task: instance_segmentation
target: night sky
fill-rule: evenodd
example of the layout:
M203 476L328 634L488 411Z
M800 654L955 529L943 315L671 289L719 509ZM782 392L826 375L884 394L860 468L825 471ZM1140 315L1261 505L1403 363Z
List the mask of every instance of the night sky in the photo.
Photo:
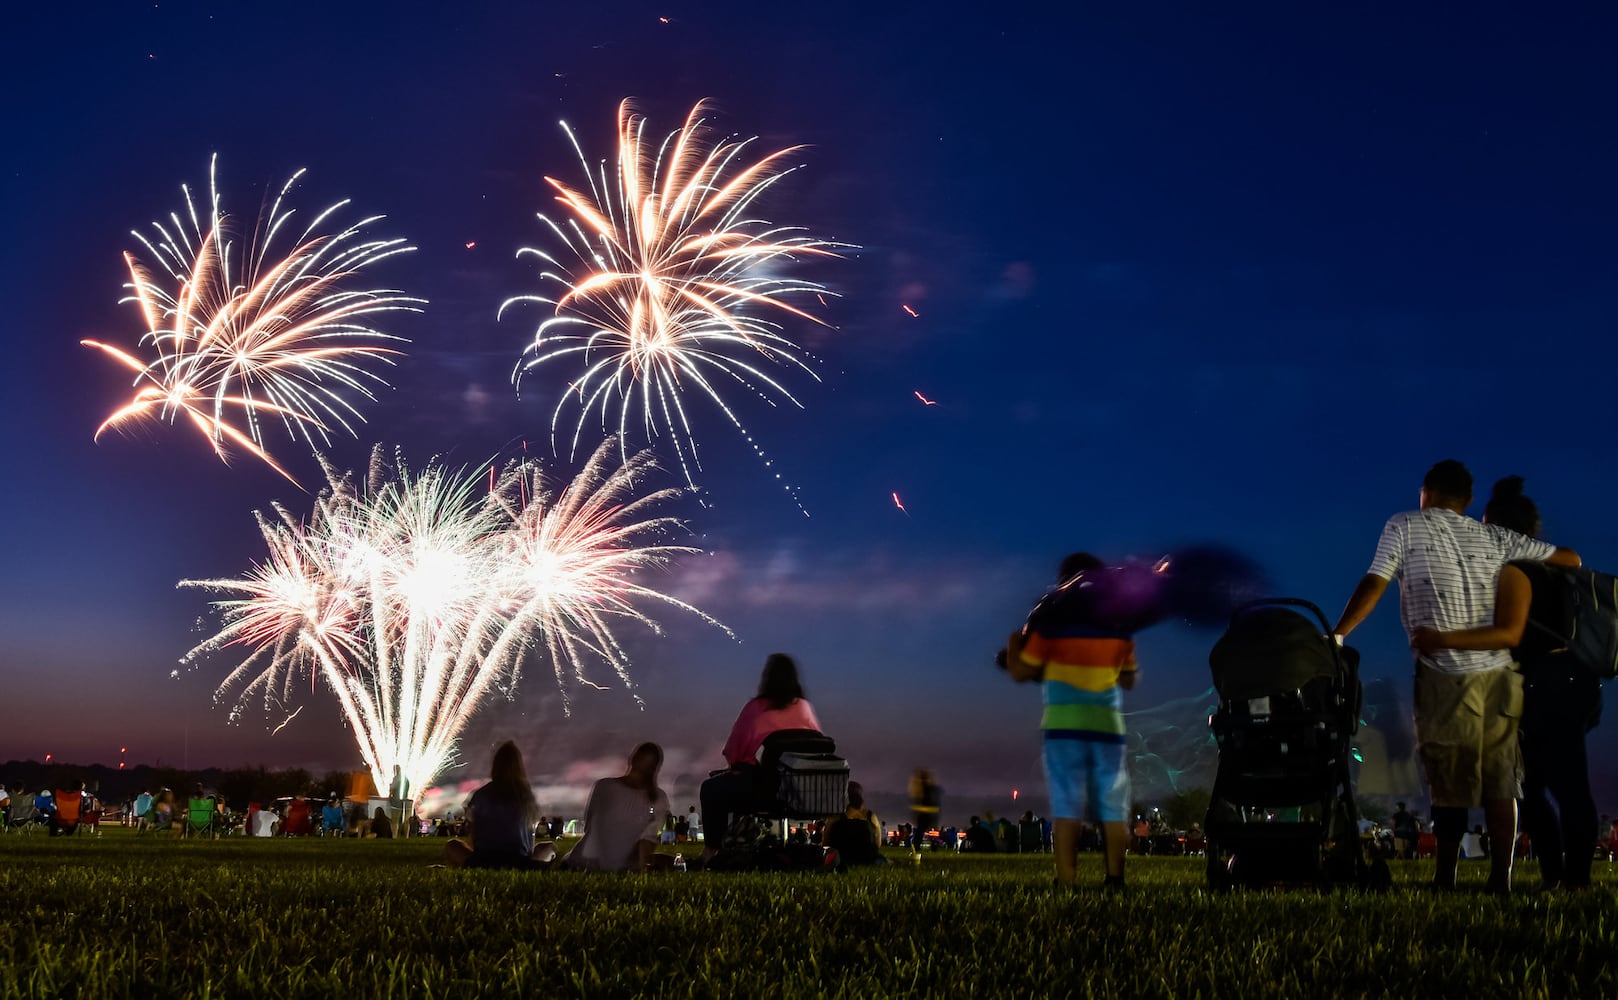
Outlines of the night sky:
M310 500L248 456L223 466L192 429L158 425L91 443L93 429L127 391L127 378L79 339L137 342L139 311L119 304L129 232L182 207L180 183L204 188L214 152L227 208L251 219L265 189L308 166L295 203L307 213L344 197L420 248L371 275L431 302L385 327L413 341L360 435L331 449L340 465L360 464L376 441L466 465L547 447L561 372L510 385L537 314L494 315L503 299L540 288L519 247L546 244L544 175L581 179L558 120L571 123L594 158L610 154L617 102L632 95L659 136L710 97L719 131L808 146L798 172L760 203L769 217L863 249L806 272L836 290L828 330L793 327L821 359L822 383L786 373L802 410L739 398L737 411L802 497L806 519L720 414L697 406L708 505L681 503L700 555L657 583L733 627L741 642L678 613L657 611L665 636L625 629L637 690L575 691L569 716L544 666L529 671L514 701L491 704L465 736L466 776L481 775L492 743L518 738L537 780L564 784L598 776L641 738L666 744L677 802L693 794L769 651L798 656L819 716L871 788L897 790L912 766L932 765L962 811L1038 785L1037 689L1010 684L990 659L1071 549L1150 559L1186 541L1220 541L1264 563L1279 591L1316 600L1333 620L1369 561L1383 520L1415 504L1421 475L1435 459L1461 457L1480 482L1520 473L1545 514L1546 534L1600 568L1618 568L1611 402L1618 307L1617 13L1468 8L1171 5L1106 12L1024 12L997 4L34 4L10 13L0 43L5 146L0 269L6 351L0 377L7 484L0 494L0 757L165 764L358 767L358 757L323 691L290 726L251 714L235 727L212 701L227 660L169 676L208 623L207 596L176 581L241 574L263 550L251 513L275 500L306 511ZM1143 677L1127 706L1195 723L1213 633L1164 625L1140 636ZM1392 592L1359 634L1367 675L1406 689L1410 663ZM1592 737L1599 803L1618 812L1618 716ZM272 435L270 448L307 482L319 476L306 447Z

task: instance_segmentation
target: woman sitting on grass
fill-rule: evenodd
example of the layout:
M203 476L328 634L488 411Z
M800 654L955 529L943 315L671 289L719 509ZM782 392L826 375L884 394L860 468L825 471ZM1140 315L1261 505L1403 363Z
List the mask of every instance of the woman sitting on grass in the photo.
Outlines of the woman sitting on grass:
M538 809L519 749L512 741L505 741L494 752L489 782L474 792L467 801L464 837L451 840L445 845L446 862L449 867L500 869L527 869L544 866L555 858L554 846L548 842L535 846L534 831Z
M626 772L621 776L599 780L593 788L585 812L583 837L562 861L564 867L583 870L604 871L646 871L672 867L672 856L654 853L664 824L662 819L670 810L668 797L657 785L664 754L658 743L645 742L636 747L630 756Z

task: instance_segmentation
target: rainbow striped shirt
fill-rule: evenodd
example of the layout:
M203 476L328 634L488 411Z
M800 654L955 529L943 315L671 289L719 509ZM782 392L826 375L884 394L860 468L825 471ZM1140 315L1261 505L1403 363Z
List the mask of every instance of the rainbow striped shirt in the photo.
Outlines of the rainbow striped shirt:
M1044 710L1042 724L1046 739L1071 739L1120 744L1126 740L1119 675L1136 669L1134 642L1129 636L1091 626L1068 625L1031 631L1020 654L1027 664L1043 667Z

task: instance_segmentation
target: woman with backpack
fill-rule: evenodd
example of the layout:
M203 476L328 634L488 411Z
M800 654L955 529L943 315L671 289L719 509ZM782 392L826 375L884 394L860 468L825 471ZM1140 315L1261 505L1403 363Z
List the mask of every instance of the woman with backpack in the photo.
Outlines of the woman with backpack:
M1494 625L1446 633L1421 628L1413 637L1413 646L1422 654L1441 649L1512 650L1524 678L1524 702L1518 733L1523 762L1523 825L1540 860L1544 888L1589 888L1597 831L1597 812L1590 787L1586 734L1598 724L1601 706L1601 678L1571 653L1564 637L1538 623L1564 623L1571 615L1565 571L1539 562L1517 561L1505 565L1498 575ZM1512 476L1496 482L1483 521L1535 538L1541 527L1538 508L1523 492L1523 478Z

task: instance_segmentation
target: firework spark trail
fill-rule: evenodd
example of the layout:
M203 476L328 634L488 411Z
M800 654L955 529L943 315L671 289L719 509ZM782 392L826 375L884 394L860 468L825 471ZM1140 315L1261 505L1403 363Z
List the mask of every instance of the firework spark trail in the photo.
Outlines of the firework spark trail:
M652 510L683 491L673 487L642 494L641 483L655 466L649 451L615 462L618 442L608 437L572 481L556 491L532 462L512 462L487 489L482 469L455 473L434 464L415 475L398 459L391 470L378 448L364 483L325 465L328 481L306 522L280 506L258 519L269 555L241 578L183 581L181 585L238 595L216 601L224 627L187 654L187 663L234 645L249 651L219 687L219 700L234 696L233 720L254 696L273 709L288 701L300 677L329 686L379 787L386 787L397 765L412 788L424 788L454 757L458 736L486 697L513 689L526 657L543 650L565 695L568 678L592 686L586 664L604 662L629 686L628 659L613 631L625 619L659 630L639 608L652 601L667 604L724 627L688 604L638 582L638 573L666 566L674 556L699 550L661 541L681 524Z
M783 273L801 257L835 257L853 245L830 242L753 216L755 200L798 168L784 162L803 147L790 147L746 163L754 139L713 141L703 123L703 102L651 153L643 119L626 99L619 107L616 170L592 170L572 129L561 123L584 167L588 192L547 177L565 214L539 217L576 263L565 264L542 249L524 248L518 254L538 259L545 293L508 298L499 313L518 303L537 303L549 309L512 376L519 387L524 374L550 362L567 362L580 368L552 414L552 446L556 449L558 425L576 393L580 413L569 448L577 450L586 421L597 412L604 428L613 424L627 454L632 422L646 440L668 436L688 485L701 467L688 410L689 396L707 397L743 435L767 466L772 464L750 435L722 390L739 386L774 405L778 399L802 406L769 368L796 369L817 380L810 355L775 319L827 324L791 302L800 296L831 294L823 285Z
M240 246L228 236L217 183L217 156L210 164L210 199L201 214L189 188L184 186L186 214L171 213L168 224L154 221L155 239L133 231L159 270L126 251L130 295L122 301L139 305L145 330L134 353L97 340L81 340L134 372L134 395L102 422L95 435L147 418L173 422L183 414L206 437L221 460L228 461L230 446L241 448L296 483L265 447L261 418L277 418L295 438L328 444L334 426L355 434L353 423L365 421L348 394L374 401L373 386L388 384L367 365L387 363L400 351L386 345L405 341L372 328L373 315L394 311L419 311L424 302L392 289L351 289L347 284L359 270L413 249L402 240L372 238L366 231L383 217L373 215L330 235L319 235L328 220L349 203L342 200L321 212L294 238L293 210L282 206L302 169L283 185L258 229Z

